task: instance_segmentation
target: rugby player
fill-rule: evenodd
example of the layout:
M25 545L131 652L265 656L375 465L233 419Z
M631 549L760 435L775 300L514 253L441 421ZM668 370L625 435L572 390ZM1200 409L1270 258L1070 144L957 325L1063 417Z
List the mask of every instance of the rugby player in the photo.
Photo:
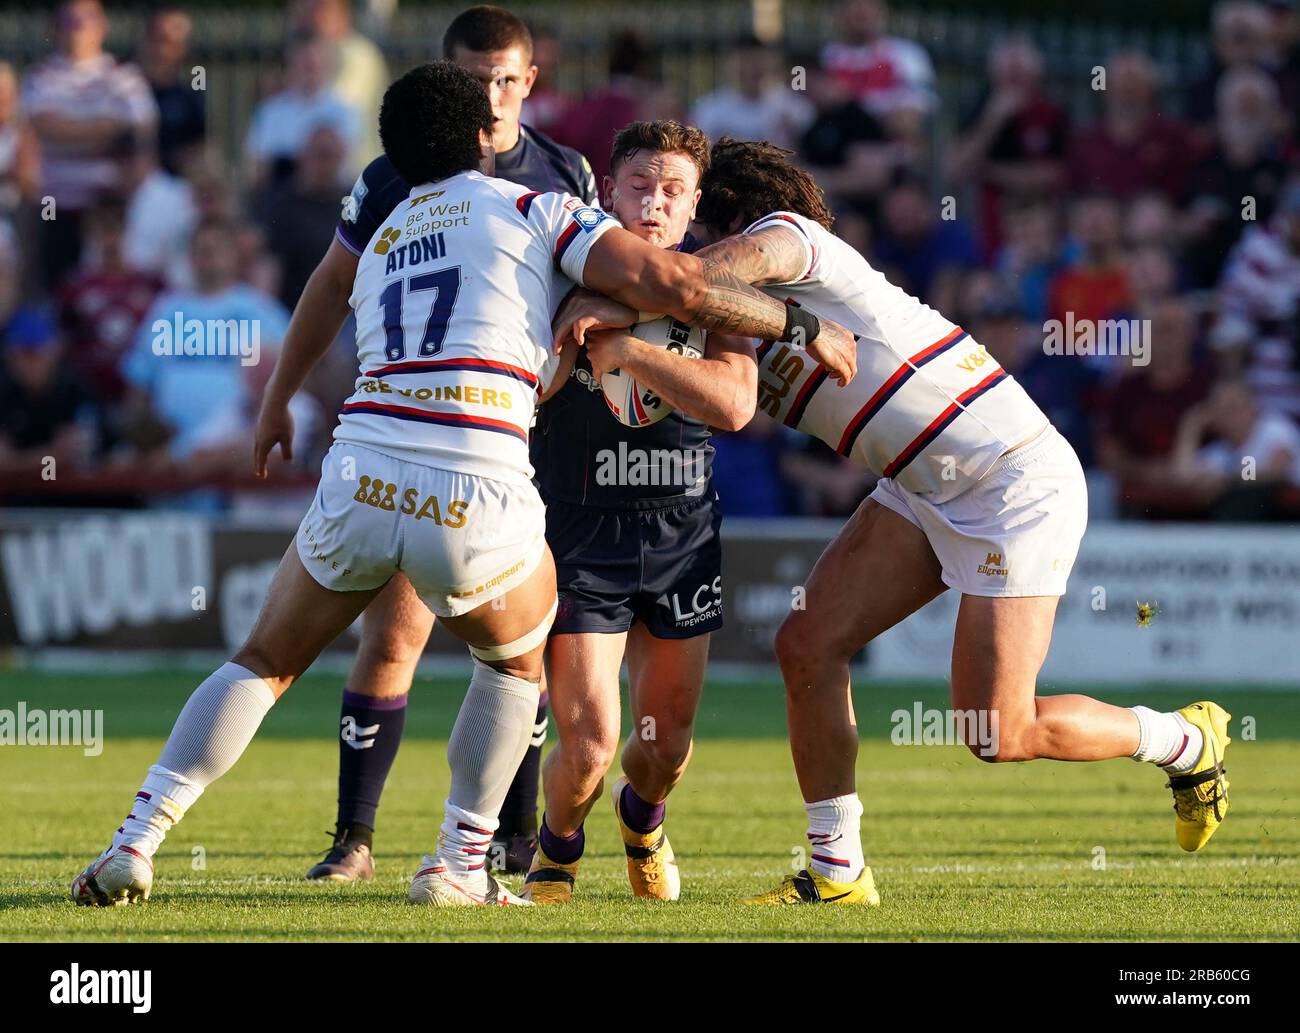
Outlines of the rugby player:
M335 831L330 850L307 873L307 878L346 882L374 877L373 836L382 791L399 749L413 676L434 624L434 615L421 603L405 575L398 572L365 612L358 652L343 691L339 743L339 784ZM496 176L535 191L569 193L592 205L597 203L595 179L587 159L520 122L521 108L537 77L530 31L517 16L499 7L479 6L462 11L448 26L442 40L443 57L462 66L482 82L492 103ZM410 187L386 156L380 154L361 174L345 202L334 240L297 304L281 356L264 396L256 432L255 469L264 477L268 455L278 442L287 459L292 438L291 399L337 335L345 317L359 257L381 223L409 196ZM531 744L506 797L490 856L496 867L518 872L528 869L536 834L540 757L547 730L546 688L543 683Z
M240 758L269 709L332 640L351 624L398 570L404 570L420 598L471 651L475 669L447 748L452 781L437 846L423 861L407 892L410 902L438 906L525 905L486 871L485 856L504 795L531 737L545 642L556 608L554 566L544 540L544 509L532 480L527 445L535 404L568 373L548 346L550 317L573 280L638 311L662 312L703 327L769 340L804 340L848 381L856 368L847 331L769 298L685 253L656 248L618 226L613 218L569 195L533 192L481 174L492 169L492 110L481 84L465 70L445 61L415 68L388 88L380 114L380 136L389 159L412 187L411 197L376 230L359 263L351 300L358 319L359 374L354 393L344 406L313 504L286 552L249 638L233 658L194 690L110 845L73 880L71 895L78 904L104 906L146 900L153 885L153 853L198 797Z
M790 612L774 642L785 685L793 760L807 811L811 858L808 867L747 904L879 904L879 896L863 854L855 773L858 738L849 687L849 661L864 645L951 587L960 593L951 671L953 707L996 716L996 745L966 744L980 759L995 762L1043 759L1090 761L1128 757L1158 765L1173 790L1176 838L1183 850L1199 850L1229 812L1228 783L1223 762L1230 714L1207 700L1165 714L1146 707L1118 707L1079 694L1038 696L1035 683L1049 646L1053 620L1086 525L1086 487L1076 454L1017 383L964 331L887 280L831 231L832 216L816 183L773 145L722 140L714 148L698 211L697 235L712 243L699 256L780 299L811 306L858 334L858 376L846 391L826 390L827 371L791 345L760 346L757 407L785 425L819 438L881 479L822 555L806 582L806 607ZM686 406L690 362L670 361L623 330L584 335L594 371L620 367L665 398Z
M634 730L622 747L622 775L611 789L634 896L677 900L681 878L664 827L666 797L687 768L711 633L722 625L720 507L712 484L710 426L738 430L753 416L756 375L751 341L710 333L692 361L696 387L687 400L699 419L676 410L650 426L630 427L610 417L598 380L582 355L564 387L540 410L532 449L539 487L547 508L547 539L557 563L559 606L547 653L548 681L557 740L544 765L545 808L538 848L521 895L539 905L569 902L585 844L583 823L601 793L604 778L620 746L620 667L627 656ZM700 196L699 183L708 162L709 142L700 130L668 120L632 123L616 135L604 189L612 212L632 233L658 246L692 252L698 246L687 232Z

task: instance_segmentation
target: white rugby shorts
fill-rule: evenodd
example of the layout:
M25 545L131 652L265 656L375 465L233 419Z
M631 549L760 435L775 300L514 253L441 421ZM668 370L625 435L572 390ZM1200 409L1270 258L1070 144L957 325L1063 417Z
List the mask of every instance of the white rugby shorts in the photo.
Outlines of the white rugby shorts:
M296 543L303 565L323 587L337 591L365 590L380 586L398 571L405 573L422 601L439 617L456 617L508 592L525 581L545 555L545 506L531 483L509 483L411 462L347 442L336 442L324 458L317 494L297 533Z
M1050 425L1030 441L1002 457L991 470L961 494L937 505L886 478L880 479L870 497L923 530L941 564L943 582L961 593L988 597L1063 596L1087 522L1087 493L1084 472L1070 444Z

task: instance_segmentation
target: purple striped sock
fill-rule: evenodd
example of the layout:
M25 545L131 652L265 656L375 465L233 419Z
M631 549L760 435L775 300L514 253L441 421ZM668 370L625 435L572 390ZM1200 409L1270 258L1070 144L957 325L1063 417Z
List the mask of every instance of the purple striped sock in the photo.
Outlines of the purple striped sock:
M631 785L626 784L620 798L620 808L624 821L630 829L642 834L647 834L653 831L663 823L666 812L666 802L652 804L642 799L633 789Z

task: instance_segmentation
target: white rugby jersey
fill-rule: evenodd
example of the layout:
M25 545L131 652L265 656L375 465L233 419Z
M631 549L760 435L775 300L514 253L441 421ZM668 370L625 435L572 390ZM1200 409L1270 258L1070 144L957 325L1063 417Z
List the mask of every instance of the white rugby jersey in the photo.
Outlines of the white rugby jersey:
M443 468L515 483L532 479L527 441L536 403L559 364L551 349L552 314L574 282L579 282L591 244L618 222L568 194L540 193L472 171L415 188L379 227L361 255L350 303L356 314L359 374L354 391L343 407L334 438Z
M937 502L955 495L989 470L1001 455L1043 429L1049 420L1010 375L963 330L889 281L850 246L813 221L793 213L777 211L747 227L747 234L775 224L790 227L803 243L806 255L802 274L790 283L759 288L777 299L793 301L853 332L858 338L856 378L841 389L807 353L787 345L766 343L759 347L758 407L788 426L821 439L841 454Z

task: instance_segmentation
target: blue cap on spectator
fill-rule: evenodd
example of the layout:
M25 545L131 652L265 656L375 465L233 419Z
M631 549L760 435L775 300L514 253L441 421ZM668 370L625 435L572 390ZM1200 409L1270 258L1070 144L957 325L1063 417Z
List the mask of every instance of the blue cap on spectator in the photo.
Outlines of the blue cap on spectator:
M38 349L54 343L57 331L54 322L43 309L29 306L18 309L4 330L4 342L7 347L16 348Z

